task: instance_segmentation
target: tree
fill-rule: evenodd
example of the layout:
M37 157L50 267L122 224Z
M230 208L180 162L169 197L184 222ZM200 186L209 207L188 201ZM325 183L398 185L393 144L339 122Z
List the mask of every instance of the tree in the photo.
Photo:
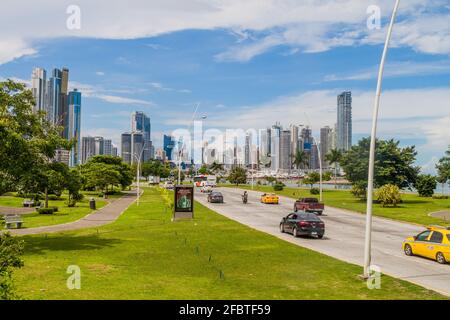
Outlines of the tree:
M169 167L161 161L157 160L150 160L150 161L143 163L141 167L142 175L146 177L151 176L158 176L156 177L166 178L170 175L171 171Z
M23 253L24 247L24 241L16 237L12 237L9 233L0 233L0 300L9 300L17 298L16 294L14 292L12 277L13 271L14 269L21 268L24 264L20 257Z
M207 166L206 165L202 165L202 166L198 171L198 173L205 175L209 174L209 171Z
M303 179L303 183L306 184L310 185L311 189L313 188L313 185L318 183L319 181L320 183L320 174L317 172L310 172L307 177Z
M401 200L400 190L398 186L391 184L390 184L382 186L380 189L377 190L376 195L377 201L381 203L384 207L390 205L396 207L399 202L400 204Z
M444 196L444 189L445 185L450 179L450 147L449 145L449 150L446 151L446 156L445 156L439 160L438 164L436 165L437 173L438 173L437 180L441 185L442 187L442 193Z
M295 166L296 168L298 172L301 167L309 167L309 156L306 152L301 150L297 150L297 152L293 155L292 155L294 167Z
M247 181L247 173L245 169L241 167L234 167L230 172L228 177L228 181L233 184L236 184L237 186L240 184L245 184Z
M104 186L106 193L108 185L115 186L120 186L124 189L131 185L134 177L134 174L130 165L124 163L120 157L98 155L91 158L87 163L82 166L81 170L82 174L86 179L85 187L103 187L104 182L108 181L108 177L99 177L99 174L92 171L99 170L103 172L110 172L112 175L109 181L112 182Z
M33 112L33 107L35 103L31 90L26 89L25 85L8 80L0 83L0 172L8 177L8 179L14 187L25 186L24 181L30 181L36 188L41 183L54 183L58 175L51 171L57 171L52 168L52 164L57 149L64 149L68 150L73 146L74 140L68 141L61 137L62 127L54 125L46 120L44 112ZM34 179L40 180L34 184Z
M427 174L423 174L418 176L415 185L415 187L421 197L432 197L436 188L437 184L437 181L435 177L431 175Z
M399 142L392 140L377 140L376 145L375 170L374 183L375 187L380 187L387 184L392 184L402 188L407 188L411 189L415 182L420 171L420 168L414 165L417 153L414 146L402 148L399 147ZM341 165L346 173L346 178L353 184L358 182L363 183L367 186L370 143L370 138L363 138L344 155L341 161Z
M87 168L87 169L84 173L86 181L86 188L93 188L101 190L102 192L106 194L108 190L108 186L116 186L120 185L121 175L119 171L113 166L103 163L91 163Z
M219 163L215 161L210 165L209 169L212 173L217 174L219 172L223 171L224 167L222 166L224 165Z
M68 191L68 206L75 206L77 201L82 200L83 196L80 192L80 191L82 187L82 178L80 174L78 169L74 168L68 172L68 173L66 181L66 187Z
M332 149L327 155L326 153L325 160L331 165L333 165L334 169L334 176L335 184L335 188L337 188L337 176L338 166L341 161L343 157L343 152L337 149Z

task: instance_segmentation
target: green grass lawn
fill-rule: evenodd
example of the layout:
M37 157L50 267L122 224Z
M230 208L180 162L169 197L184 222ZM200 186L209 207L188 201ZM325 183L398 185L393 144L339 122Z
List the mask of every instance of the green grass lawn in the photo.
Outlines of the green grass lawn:
M67 195L62 195L60 200L49 200L49 207L57 206L59 211L51 215L45 215L39 214L35 211L32 213L23 215L24 224L22 228L29 228L59 224L75 221L91 213L92 211L89 207L89 199L91 198L86 195L84 199L77 203L76 207L70 208L66 206ZM0 196L0 206L15 207L22 207L23 198L11 196ZM107 204L105 200L96 199L96 205L98 210Z
M19 294L26 299L439 299L444 297L418 286L386 276L382 276L382 289L371 290L356 276L362 272L361 268L286 242L228 219L196 203L195 221L170 222L171 214L165 210L159 191L153 188L146 188L139 207L133 205L114 223L100 228L59 234L39 235L23 237L26 243L25 267L15 272L14 276ZM67 277L66 270L69 265L78 265L81 269L81 290L68 290L66 286Z
M374 204L374 215L387 218L408 222L424 225L436 224L450 226L450 222L446 222L441 219L428 216L429 213L440 211L450 210L450 199L440 199L424 198L414 194L402 194L403 202L396 207L387 207L383 208L381 204ZM361 213L366 213L366 202L355 197L348 191L342 190L334 190L324 189L323 194L324 204L333 207L345 209ZM311 197L309 189L291 188L286 188L282 191L274 193L296 199L303 197ZM253 190L264 192L274 192L272 186L255 186ZM240 185L239 188L252 189L247 185ZM223 185L221 186L234 187L230 185Z

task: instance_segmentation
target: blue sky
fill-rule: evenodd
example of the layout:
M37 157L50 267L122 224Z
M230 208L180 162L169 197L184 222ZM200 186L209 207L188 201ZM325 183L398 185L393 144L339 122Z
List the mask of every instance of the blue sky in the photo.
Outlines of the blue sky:
M320 126L334 125L336 118L336 95L346 89L354 93L354 140L368 135L376 81L375 77L381 53L386 22L394 1L322 1L319 6L312 1L294 1L272 0L248 1L245 5L236 1L135 1L135 7L118 1L116 6L106 6L106 2L99 1L97 10L88 1L80 1L81 29L73 32L64 27L68 2L46 0L39 9L30 3L30 12L22 12L17 2L11 2L4 16L21 18L29 23L12 33L0 35L0 78L10 77L29 81L32 68L38 66L50 70L54 67L69 67L71 86L79 88L83 94L82 117L82 134L110 137L119 145L121 132L129 130L130 112L141 109L151 117L154 142L160 146L162 133L186 126L196 103L200 103L199 113L208 115L206 126L221 128L263 128L279 121L284 125L310 122L317 137ZM382 138L397 138L404 144L416 144L419 151L418 163L428 172L450 143L450 28L449 24L450 10L445 1L434 0L426 7L418 0L402 5L387 66L379 134ZM367 5L378 4L382 14L382 29L367 30ZM62 24L61 30L45 23L32 24L38 14ZM334 15L329 10L341 10ZM1 23L15 23L7 20Z

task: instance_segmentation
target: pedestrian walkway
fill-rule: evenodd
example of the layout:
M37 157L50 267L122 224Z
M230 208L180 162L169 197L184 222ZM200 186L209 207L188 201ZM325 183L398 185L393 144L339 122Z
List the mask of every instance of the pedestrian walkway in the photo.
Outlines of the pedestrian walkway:
M27 235L47 233L51 233L69 231L102 226L114 222L136 199L136 190L128 192L122 197L110 203L101 209L97 210L81 219L73 222L63 224L25 229L12 229L8 231L14 235Z
M443 219L445 221L450 221L450 211L443 211L439 212L436 212L429 214L430 216Z

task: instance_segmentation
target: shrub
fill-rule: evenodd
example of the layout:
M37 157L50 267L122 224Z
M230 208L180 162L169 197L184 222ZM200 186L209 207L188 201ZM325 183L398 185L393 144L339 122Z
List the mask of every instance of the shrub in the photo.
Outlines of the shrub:
M54 208L38 208L37 211L40 214L46 215L50 215L54 213Z
M367 195L367 191L366 188L367 188L364 182L357 182L352 185L351 194L356 197L362 199L366 199Z
M428 175L420 175L418 176L414 186L417 190L419 194L419 196L424 197L432 197L437 186L437 182L435 177L427 174Z
M318 195L320 194L320 190L317 188L312 188L311 190L310 188L310 193L313 195Z
M72 199L69 200L64 203L69 207L75 207L77 202L77 200L72 198Z
M279 182L278 182L274 184L273 187L274 191L282 191L284 189L285 185L283 183Z
M444 200L449 199L449 196L443 195L433 195L432 199L433 197L433 199Z
M58 212L59 210L59 208L55 206L51 206L53 207L49 207L51 208L55 211L53 212Z
M98 194L98 197L104 197L104 193L102 192Z
M403 200L401 200L400 190L398 186L390 184L387 184L377 190L376 195L377 201L383 205L383 207L385 207L389 205L396 207L398 203L399 203Z
M55 194L52 194L48 195L48 200L53 200L51 201L60 200L60 196L59 196Z
M72 199L77 200L75 201L80 201L84 199L84 195L81 193L76 193L72 195Z

